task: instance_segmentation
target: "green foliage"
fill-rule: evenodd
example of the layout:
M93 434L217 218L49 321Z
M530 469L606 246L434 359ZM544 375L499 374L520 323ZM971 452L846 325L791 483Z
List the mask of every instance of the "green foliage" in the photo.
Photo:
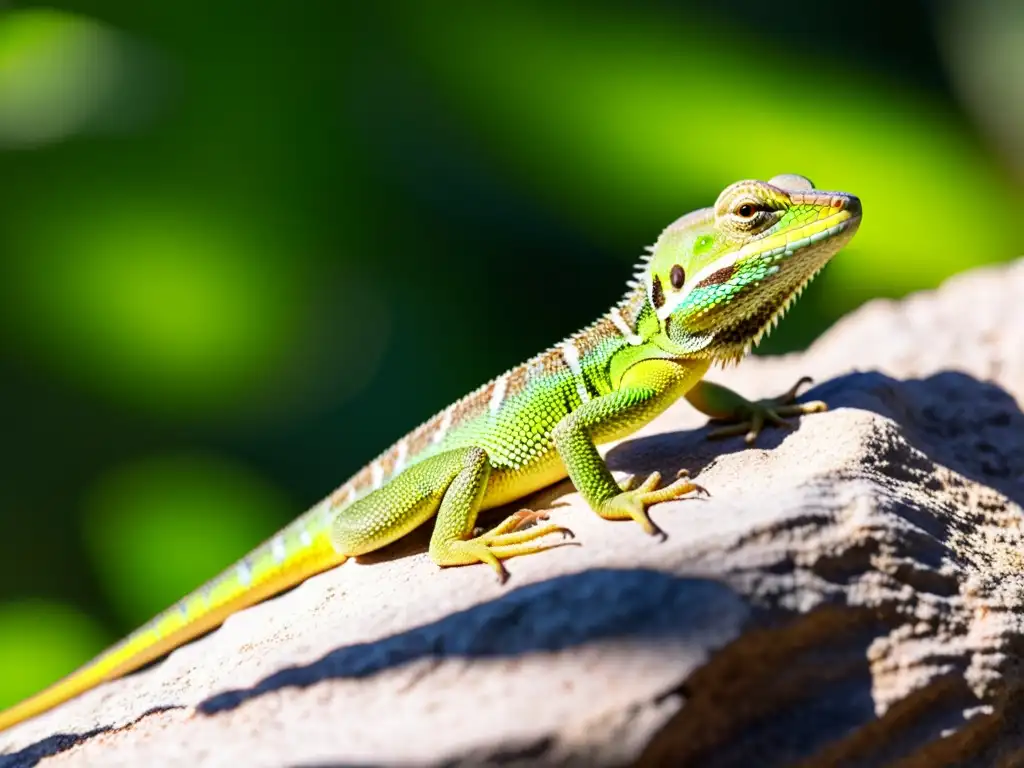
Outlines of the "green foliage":
M51 9L38 8L7 14L0 24L0 135L0 147L21 147L56 141L73 135L128 127L142 118L151 101L136 92L130 103L121 97L130 90L139 69L149 76L148 86L151 91L157 84L145 55L112 29L87 18L64 13Z
M0 709L30 695L79 666L117 638L111 633L103 630L95 620L80 610L64 604L37 600L18 600L0 604Z
M85 543L104 593L125 626L136 627L230 565L274 531L275 523L294 509L276 490L240 467L212 456L163 456L120 466L100 479L85 499L83 522Z
M151 194L143 201L102 188L80 196L75 209L55 209L49 198L24 201L12 235L20 246L10 259L9 312L26 339L64 374L121 401L169 412L235 407L261 393L289 361L288 348L303 318L302 266L270 232L261 232L259 222L238 221L222 212L211 216L183 195Z

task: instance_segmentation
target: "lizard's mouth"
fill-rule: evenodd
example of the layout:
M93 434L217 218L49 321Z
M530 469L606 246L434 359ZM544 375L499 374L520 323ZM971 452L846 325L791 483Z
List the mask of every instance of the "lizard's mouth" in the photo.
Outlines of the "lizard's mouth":
M829 258L852 237L859 225L863 213L859 198L849 196L843 200L843 207L826 217L807 223L784 234L769 235L753 242L740 251L737 260L747 262L760 261L765 262L774 259L784 264L791 264L789 260L800 252L801 258L818 255L819 250L812 247L838 241L835 250L828 253ZM766 247L769 243L773 247Z

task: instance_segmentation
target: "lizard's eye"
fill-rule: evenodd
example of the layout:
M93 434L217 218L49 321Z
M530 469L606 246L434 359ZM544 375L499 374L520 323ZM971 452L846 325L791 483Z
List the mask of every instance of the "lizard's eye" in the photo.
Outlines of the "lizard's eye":
M750 219L757 213L758 209L754 203L748 202L744 202L735 209L735 214L740 217L746 219Z

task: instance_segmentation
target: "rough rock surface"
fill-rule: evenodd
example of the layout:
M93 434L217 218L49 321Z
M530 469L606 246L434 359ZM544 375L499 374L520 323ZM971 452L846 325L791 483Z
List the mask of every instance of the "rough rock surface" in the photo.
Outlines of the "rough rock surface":
M580 545L511 561L512 581L502 589L484 567L438 570L429 563L422 534L366 562L349 563L281 597L232 617L221 630L172 654L156 667L105 686L0 737L0 765L405 765L994 766L1024 765L1021 658L1024 648L1024 343L1024 260L1007 267L975 271L900 303L876 301L841 322L802 356L750 361L712 377L758 397L775 394L806 372L822 383L809 394L830 401L830 412L805 418L796 431L769 430L751 451L738 439L708 444L701 417L681 402L643 432L609 450L611 466L624 472L690 470L714 496L659 505L652 513L670 536L661 544L632 525L597 520L563 482L536 501L576 531Z

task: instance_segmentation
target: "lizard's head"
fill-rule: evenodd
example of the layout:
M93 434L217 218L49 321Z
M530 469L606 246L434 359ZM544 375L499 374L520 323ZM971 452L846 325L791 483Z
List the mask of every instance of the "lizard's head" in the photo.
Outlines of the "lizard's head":
M861 202L852 194L816 191L808 178L785 174L768 182L740 181L723 190L714 207L688 214L666 228L655 245L644 275L649 302L656 312L667 345L676 353L725 361L739 359L770 330L806 285L853 236L861 219Z

